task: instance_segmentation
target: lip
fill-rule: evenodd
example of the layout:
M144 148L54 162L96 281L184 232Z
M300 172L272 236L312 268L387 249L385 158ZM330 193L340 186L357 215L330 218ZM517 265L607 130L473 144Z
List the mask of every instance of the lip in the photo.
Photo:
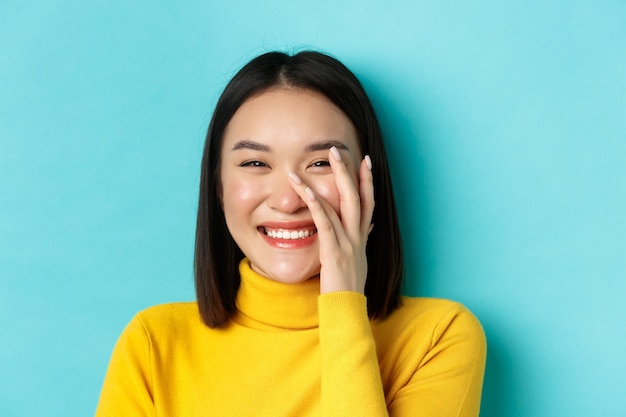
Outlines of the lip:
M267 222L259 225L257 229L259 233L268 244L273 247L283 249L298 249L307 247L313 244L317 239L317 232L307 237L296 239L288 239L272 238L264 233L264 228L292 230L311 228L315 228L313 221L304 221L276 222Z

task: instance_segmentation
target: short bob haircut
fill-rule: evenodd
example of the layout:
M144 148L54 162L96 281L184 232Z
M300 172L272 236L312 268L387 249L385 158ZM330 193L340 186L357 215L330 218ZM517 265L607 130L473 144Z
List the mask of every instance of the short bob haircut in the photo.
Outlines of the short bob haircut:
M209 126L202 160L194 262L195 282L199 312L204 323L213 329L225 326L236 310L236 297L240 282L238 266L244 256L228 231L218 194L220 179L220 161L224 132L233 115L247 99L272 89L283 88L313 91L324 96L345 113L354 126L360 143L360 150L363 155L370 155L373 166L373 183L376 202L372 222L375 226L369 236L366 251L368 263L368 274L365 287L368 314L371 319L383 319L401 305L400 291L404 274L402 249L396 209L385 150L378 121L370 101L356 76L340 62L334 58L319 52L304 51L291 56L281 52L269 52L255 58L243 67L228 84L219 99Z

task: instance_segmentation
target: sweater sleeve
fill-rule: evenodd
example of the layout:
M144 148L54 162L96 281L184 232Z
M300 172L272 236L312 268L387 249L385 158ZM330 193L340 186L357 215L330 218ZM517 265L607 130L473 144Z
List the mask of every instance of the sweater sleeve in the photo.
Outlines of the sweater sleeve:
M479 413L486 356L486 339L481 325L472 313L460 304L455 303L435 324L429 337L429 345L424 355L418 354L419 362L415 364L403 363L406 372L410 372L407 382L396 393L389 406L389 415L394 416L465 417L477 417ZM405 349L415 352L419 350L416 342L422 338L416 336L406 342Z
M366 298L361 294L353 292L335 292L321 295L318 300L319 324L319 334L321 353L321 395L322 417L370 416L379 417L388 415L378 362L375 343L367 314Z
M151 348L150 339L138 315L128 325L118 340L114 349L112 355L104 382L96 412L96 417L137 416L154 416L154 409L151 390L152 380L151 381L150 362Z

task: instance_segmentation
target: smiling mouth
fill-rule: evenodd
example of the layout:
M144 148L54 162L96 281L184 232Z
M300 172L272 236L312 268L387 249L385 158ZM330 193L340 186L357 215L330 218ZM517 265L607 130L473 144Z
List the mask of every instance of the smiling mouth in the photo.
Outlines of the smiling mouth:
M317 233L317 229L313 227L298 229L280 229L265 227L260 227L262 233L269 237L274 239L293 240L304 239L314 235Z

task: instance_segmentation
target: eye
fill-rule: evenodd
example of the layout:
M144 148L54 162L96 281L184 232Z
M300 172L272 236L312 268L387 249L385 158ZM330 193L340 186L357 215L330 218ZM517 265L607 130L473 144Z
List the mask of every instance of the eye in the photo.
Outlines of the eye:
M311 167L329 167L330 165L329 161L327 160L318 160L320 161L316 161L309 166Z
M251 161L246 161L240 164L241 167L267 167L268 165L258 160L249 160Z

